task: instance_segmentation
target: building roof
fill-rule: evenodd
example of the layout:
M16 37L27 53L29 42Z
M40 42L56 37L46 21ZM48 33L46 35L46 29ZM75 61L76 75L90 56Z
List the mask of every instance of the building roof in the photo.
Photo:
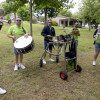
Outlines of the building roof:
M60 16L55 17L57 18L52 18L55 19L63 20L70 19L74 19L69 17L58 15Z

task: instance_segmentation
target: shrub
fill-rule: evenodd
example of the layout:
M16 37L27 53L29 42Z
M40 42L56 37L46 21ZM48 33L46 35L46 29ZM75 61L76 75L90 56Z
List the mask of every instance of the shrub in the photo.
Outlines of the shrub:
M10 18L10 14L7 14L6 16L6 20L9 20Z
M58 26L58 23L54 20L52 20L52 26Z
M34 16L32 16L32 23L35 23L33 24L37 23L37 18Z

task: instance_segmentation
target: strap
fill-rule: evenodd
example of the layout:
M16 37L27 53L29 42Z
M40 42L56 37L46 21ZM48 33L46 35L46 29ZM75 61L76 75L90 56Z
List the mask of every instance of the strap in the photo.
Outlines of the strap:
M23 32L26 34L26 32L24 28L23 27L22 25Z

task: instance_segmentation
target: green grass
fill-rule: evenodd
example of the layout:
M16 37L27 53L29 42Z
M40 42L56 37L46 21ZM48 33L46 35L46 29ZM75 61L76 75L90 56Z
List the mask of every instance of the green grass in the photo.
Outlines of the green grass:
M7 32L10 26L9 26L5 23L1 31L0 32L0 72L0 86L6 89L8 93L4 95L0 95L0 100L100 100L100 66L98 65L100 57L98 57L97 62L97 66L93 67L92 64L94 53L93 36L93 32L96 30L92 29L89 33L88 28L82 28L80 29L81 35L79 38L78 55L78 64L81 65L82 69L83 69L81 73L74 72L68 75L68 80L66 81L61 80L59 76L60 71L65 70L65 65L63 53L60 57L60 61L57 65L57 63L51 63L49 62L41 68L39 66L39 60L42 55L44 51L43 40L44 39L41 35L41 32L44 26L40 24L33 24L33 38L35 42L35 46L34 50L24 55L24 57L23 64L28 67L24 70L20 69L16 72L13 71L14 65L14 56L13 52L12 41L11 39L7 37ZM65 34L62 29L64 29L61 27L55 27L56 35ZM25 21L23 26L27 29L28 32L30 30L29 23ZM71 28L65 28L68 34ZM48 57L47 55L47 59L48 61Z

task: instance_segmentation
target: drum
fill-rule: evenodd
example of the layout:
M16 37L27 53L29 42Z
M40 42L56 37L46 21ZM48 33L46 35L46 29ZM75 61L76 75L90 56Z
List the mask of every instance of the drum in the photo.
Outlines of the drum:
M65 41L70 41L71 40L71 36L69 34L67 35L63 35L57 36L57 40L60 41L67 42Z
M34 42L31 36L26 37L22 36L20 37L14 42L14 46L18 52L19 53L23 53L23 54L27 53L33 49L34 47Z

